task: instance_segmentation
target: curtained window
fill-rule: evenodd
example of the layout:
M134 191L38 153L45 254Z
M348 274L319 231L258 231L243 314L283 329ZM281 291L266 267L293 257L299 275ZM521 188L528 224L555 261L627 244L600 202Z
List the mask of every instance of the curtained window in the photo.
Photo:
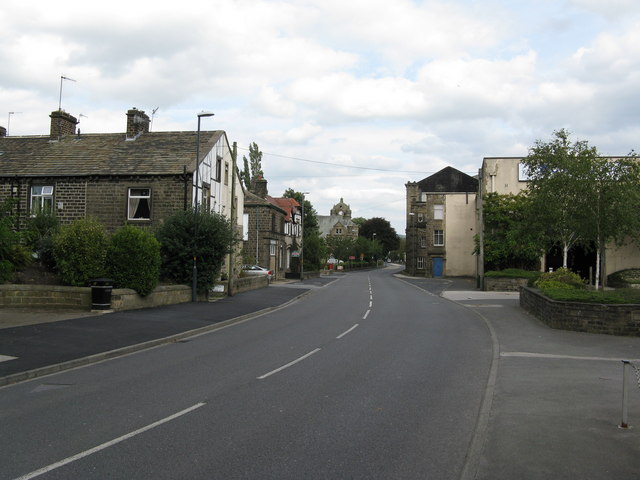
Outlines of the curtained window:
M127 216L128 220L151 220L151 189L147 188L129 188L128 193L128 212Z

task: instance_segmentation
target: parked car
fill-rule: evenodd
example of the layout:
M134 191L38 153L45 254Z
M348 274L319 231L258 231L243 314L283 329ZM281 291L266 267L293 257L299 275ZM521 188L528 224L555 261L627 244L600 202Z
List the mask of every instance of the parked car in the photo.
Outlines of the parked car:
M247 275L266 275L269 281L271 281L273 276L272 271L258 265L243 265L242 268L243 272Z

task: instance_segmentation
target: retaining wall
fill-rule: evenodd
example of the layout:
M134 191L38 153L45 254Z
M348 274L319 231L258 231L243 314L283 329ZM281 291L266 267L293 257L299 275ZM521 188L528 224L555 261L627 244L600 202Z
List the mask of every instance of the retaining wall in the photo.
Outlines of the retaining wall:
M521 287L526 287L529 279L519 278L512 278L490 277L484 277L484 291L519 291Z
M535 316L544 323L553 328L585 332L626 336L640 336L640 304L591 304L579 302L563 302L553 300L545 296L538 290L526 287L520 289L520 306Z

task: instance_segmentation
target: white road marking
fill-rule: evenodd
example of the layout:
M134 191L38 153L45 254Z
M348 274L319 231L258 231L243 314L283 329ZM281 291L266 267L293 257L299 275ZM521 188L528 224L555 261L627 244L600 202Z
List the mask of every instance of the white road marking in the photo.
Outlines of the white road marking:
M554 354L549 354L525 352L501 352L499 356L504 357L536 358L559 359L593 361L614 361L619 362L623 360L622 358L601 357L591 356L578 356ZM624 359L633 362L640 362L640 359Z
M370 310L367 310L363 317L363 320L365 320L368 316L370 312Z
M10 356L4 355L0 355L0 362L8 361L13 360L19 358L17 357Z
M294 365L321 350L322 349L318 348L306 354L291 362L261 376L257 377L257 379L261 380L266 378L287 368Z
M349 329L338 336L337 335L336 339L340 339L352 331L360 325L358 324L356 324Z
M371 300L369 303L369 308L372 308L373 303Z
M17 478L13 480L28 480L49 472L65 465L93 454L133 437L186 414L205 405L205 403L201 402L165 418L134 431L85 451L62 460Z

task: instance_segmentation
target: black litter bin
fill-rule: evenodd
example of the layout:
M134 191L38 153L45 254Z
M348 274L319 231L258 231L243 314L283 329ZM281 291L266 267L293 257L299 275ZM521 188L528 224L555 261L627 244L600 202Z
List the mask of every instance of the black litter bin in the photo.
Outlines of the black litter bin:
M111 301L113 280L105 278L99 278L90 280L92 301L92 310L111 310Z

